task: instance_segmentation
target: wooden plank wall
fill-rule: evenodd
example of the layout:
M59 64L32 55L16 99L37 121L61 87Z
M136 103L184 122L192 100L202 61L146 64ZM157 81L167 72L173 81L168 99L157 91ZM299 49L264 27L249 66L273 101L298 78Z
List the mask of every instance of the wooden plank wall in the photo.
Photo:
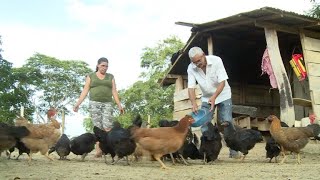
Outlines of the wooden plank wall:
M312 108L317 117L320 118L320 40L308 37L306 37L302 32L300 35L303 50L305 65L306 63L306 68L309 81L310 93L312 104Z
M261 118L266 117L271 114L279 115L280 113L280 108L279 110L280 105L279 98L280 100L279 94L277 90L271 90L269 86L261 85L250 85L231 82L230 84L232 91L232 101L234 105L241 105L250 106L258 108L257 114L258 115L256 116Z
M176 91L174 94L174 106L173 119L178 120L185 116L186 114L191 113L191 103L189 99L188 92L188 88L186 88L180 91ZM196 96L196 101L200 108L201 104L201 99L202 94L199 86L197 86L195 90Z

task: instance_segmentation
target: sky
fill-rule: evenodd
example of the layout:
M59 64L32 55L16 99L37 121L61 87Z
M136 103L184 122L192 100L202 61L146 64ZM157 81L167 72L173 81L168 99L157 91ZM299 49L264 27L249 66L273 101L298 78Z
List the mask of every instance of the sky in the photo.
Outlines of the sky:
M109 67L108 71L114 75L118 89L128 88L137 80L140 73L140 58L145 47L154 47L161 41L172 35L178 36L185 43L191 34L190 27L175 25L178 21L194 23L202 23L211 21L260 8L267 6L297 13L303 14L312 7L310 0L212 0L199 0L195 1L183 0L163 0L159 1L145 0L33 0L26 1L16 0L0 0L0 33L2 41L2 56L16 67L21 67L30 56L39 53L54 57L61 60L82 60L88 63L91 69L94 70L98 59L103 56L109 58ZM66 132L73 136L84 132L82 125L82 117L79 113L66 120Z

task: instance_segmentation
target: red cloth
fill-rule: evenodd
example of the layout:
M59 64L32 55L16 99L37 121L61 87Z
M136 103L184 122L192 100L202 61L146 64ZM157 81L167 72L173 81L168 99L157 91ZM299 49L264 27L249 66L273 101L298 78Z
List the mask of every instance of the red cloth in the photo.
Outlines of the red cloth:
M272 87L272 88L276 88L278 87L277 85L276 78L273 71L271 64L270 59L268 52L268 50L267 48L264 52L262 59L262 63L261 66L262 74L260 75L267 74L269 75L270 83Z

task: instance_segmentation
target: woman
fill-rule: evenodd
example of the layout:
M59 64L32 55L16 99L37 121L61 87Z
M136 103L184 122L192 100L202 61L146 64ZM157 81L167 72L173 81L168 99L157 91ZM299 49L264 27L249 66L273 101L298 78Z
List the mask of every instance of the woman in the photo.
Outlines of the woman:
M107 73L108 65L108 59L103 57L98 60L96 68L96 72L90 73L86 78L85 84L82 92L77 102L74 107L74 112L78 111L80 105L83 101L89 92L89 109L94 126L96 126L107 131L111 129L113 121L112 112L112 97L113 97L119 109L121 114L123 114L124 110L121 105L116 87L115 80L113 74ZM99 143L97 141L96 148L96 157L101 157L102 153L99 147Z

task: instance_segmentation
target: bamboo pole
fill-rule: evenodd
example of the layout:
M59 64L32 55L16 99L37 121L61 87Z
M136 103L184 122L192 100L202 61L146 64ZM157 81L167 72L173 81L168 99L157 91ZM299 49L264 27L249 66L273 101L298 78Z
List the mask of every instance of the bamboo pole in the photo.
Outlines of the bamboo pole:
M20 116L23 117L24 117L24 106L21 106L20 111Z
M62 110L62 124L61 122L62 130L62 134L64 134L65 128L65 112L66 111Z
M147 119L148 123L147 128L150 128L151 118L149 114L148 116L148 121Z

